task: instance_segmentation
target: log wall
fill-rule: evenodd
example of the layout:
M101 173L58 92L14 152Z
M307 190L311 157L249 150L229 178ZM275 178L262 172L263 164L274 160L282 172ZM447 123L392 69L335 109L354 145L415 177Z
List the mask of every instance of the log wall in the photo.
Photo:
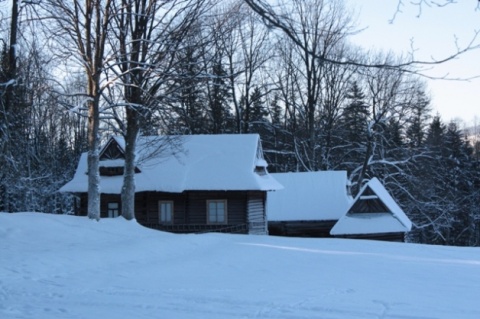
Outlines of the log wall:
M190 191L181 193L151 192L140 192L135 195L135 217L138 222L146 227L179 233L206 232L250 233L250 227L254 227L253 233L267 233L266 226L266 218L264 205L265 197L265 192L230 191ZM207 220L207 200L227 200L227 223L208 225ZM160 224L158 201L173 201L173 224ZM101 194L101 218L108 218L108 202L118 202L120 211L121 197L117 194ZM87 193L78 194L80 201L76 215L87 216Z

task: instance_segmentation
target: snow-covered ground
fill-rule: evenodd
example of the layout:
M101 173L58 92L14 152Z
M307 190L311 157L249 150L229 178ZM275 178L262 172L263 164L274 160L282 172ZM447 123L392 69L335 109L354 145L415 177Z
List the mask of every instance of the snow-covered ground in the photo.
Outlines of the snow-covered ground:
M83 318L209 318L472 318L480 318L480 249L431 246L355 240L284 238L280 237L214 234L194 235L176 235L150 230L122 218L91 221L84 217L64 216L34 213L0 214L0 318Z

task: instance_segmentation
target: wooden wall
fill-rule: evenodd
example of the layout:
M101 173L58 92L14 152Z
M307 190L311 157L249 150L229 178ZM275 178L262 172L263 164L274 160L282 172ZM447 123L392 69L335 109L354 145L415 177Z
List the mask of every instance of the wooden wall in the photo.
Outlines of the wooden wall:
M405 233L401 232L397 232L395 233L387 233L367 234L345 235L339 236L335 236L335 238L359 239L376 240L394 242L405 242Z
M328 238L333 237L337 238L360 239L378 240L396 242L405 242L405 233L389 233L367 234L360 234L340 236L331 236L330 231L337 221L335 220L329 220L327 221L268 221L268 231L270 235L278 236L301 237L309 237Z
M280 236L303 237L330 237L330 231L334 225L338 220L328 220L324 221L268 221L268 231L270 235Z
M249 234L262 235L268 234L268 230L267 217L265 213L265 209L266 193L258 192L248 192L247 209L247 216L249 228Z
M265 192L259 191L189 191L181 193L149 192L140 192L136 194L135 201L135 216L138 222L147 227L162 230L181 233L202 232L209 232L213 231L235 233L249 233L250 222L263 222L263 234L267 234L264 202L266 197ZM227 224L207 225L207 200L227 200ZM166 201L173 201L174 213L174 222L171 224L159 224L158 202L163 200ZM121 202L119 194L101 194L101 218L108 217L108 202ZM87 216L87 193L78 194L80 199L80 204L77 209L76 215ZM250 198L255 199L255 205L250 203L251 219L254 215L255 220L249 221L248 208ZM256 228L255 233L262 232L258 223L252 223ZM258 210L263 208L263 212Z

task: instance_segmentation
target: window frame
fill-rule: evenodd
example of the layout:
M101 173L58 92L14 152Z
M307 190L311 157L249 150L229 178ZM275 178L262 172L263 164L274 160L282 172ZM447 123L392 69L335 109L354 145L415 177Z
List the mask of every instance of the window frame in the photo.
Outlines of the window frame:
M210 225L223 225L228 224L228 208L227 199L214 199L210 200L206 200L206 214L207 224ZM211 216L210 208L210 204L213 204L211 203L215 203L216 209L217 211L217 204L222 203L224 208L223 209L223 221L219 222L218 219L218 211L215 214L216 218L216 221L211 221L210 215Z
M113 202L107 202L107 214L108 218L115 218L120 216L120 203L115 201L111 201ZM111 205L111 204L115 204L116 206L116 208L112 208Z
M174 201L170 200L159 200L158 203L158 223L162 225L172 225L174 222ZM162 204L169 204L170 206L170 220L163 220L162 217Z

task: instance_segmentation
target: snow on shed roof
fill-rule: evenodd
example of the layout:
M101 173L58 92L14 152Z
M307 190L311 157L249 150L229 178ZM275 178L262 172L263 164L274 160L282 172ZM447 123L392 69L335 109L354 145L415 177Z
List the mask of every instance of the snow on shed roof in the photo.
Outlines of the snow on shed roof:
M320 171L316 172L276 173L270 174L283 185L285 189L268 194L267 214L270 221L288 221L337 220L343 215L350 205L351 199L347 194L347 175L346 171Z
M363 187L355 199L351 206L330 231L330 235L343 235L366 234L382 233L405 232L411 231L412 223L382 184L377 178L373 178ZM380 206L385 208L386 211L376 212L355 211L357 202L364 200L375 200L379 201Z
M265 163L261 149L259 134L230 135L195 135L176 137L176 141L180 140L182 144L168 143L172 138L167 136L141 137L137 144L137 166L141 172L135 174L136 192L148 191L181 192L188 190L261 190L265 191L281 189L283 187L269 174L259 174L254 171L256 167L265 167ZM88 187L87 164L87 153L83 153L80 159L74 178L59 190L63 192L87 192ZM120 194L123 182L123 176L101 176L100 193ZM124 149L124 140L118 137L114 138L120 147ZM152 156L152 150L162 147L162 151ZM111 166L111 160L107 161L100 161L100 166L104 162L106 167Z

